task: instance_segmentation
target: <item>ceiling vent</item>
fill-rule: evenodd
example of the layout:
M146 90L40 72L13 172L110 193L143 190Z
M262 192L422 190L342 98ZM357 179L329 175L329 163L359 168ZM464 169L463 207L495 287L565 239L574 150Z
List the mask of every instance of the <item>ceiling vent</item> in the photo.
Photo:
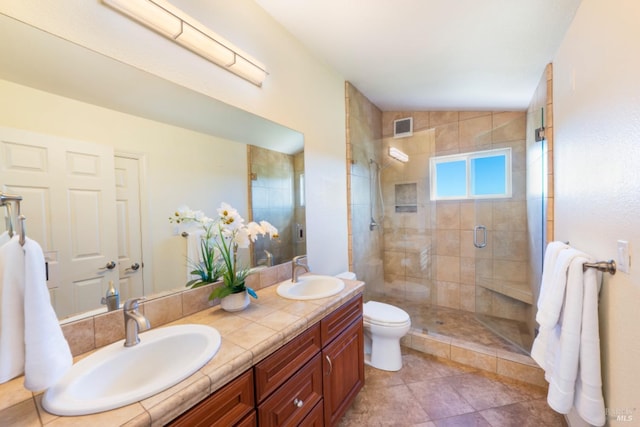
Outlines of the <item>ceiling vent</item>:
M408 137L413 135L413 120L411 116L407 118L399 119L394 121L394 138L399 138Z

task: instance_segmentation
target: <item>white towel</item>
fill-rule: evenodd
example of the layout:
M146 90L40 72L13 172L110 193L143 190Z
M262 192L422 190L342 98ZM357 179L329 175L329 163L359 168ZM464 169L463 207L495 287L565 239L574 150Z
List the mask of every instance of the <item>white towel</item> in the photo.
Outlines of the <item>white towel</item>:
M0 384L20 375L24 372L25 349L24 344L24 252L16 234L12 239L0 248Z
M539 310L543 302L548 294L550 289L553 285L554 273L556 263L561 252L562 251L569 248L567 244L557 241L549 243L545 251L543 266L543 270L538 300L538 308Z
M187 268L186 273L187 281L199 278L199 276L190 274L194 269L194 264L197 265L203 261L202 257L201 248L201 242L204 231L203 229L195 229L195 228L188 231L187 242Z
M584 294L582 327L580 349L579 375L577 379L574 404L580 416L589 423L596 426L603 426L606 422L604 401L602 391L598 313L598 297L602 274L593 269L585 271L584 284Z
M605 422L605 411L602 393L598 320L598 297L601 274L592 269L583 272L583 263L593 261L589 256L570 248L568 250L558 249L556 263L548 263L545 256L545 267L553 265L553 273L551 278L543 273L543 280L547 279L545 292L541 291L538 303L539 310L536 318L540 324L539 334L534 341L531 356L545 370L545 377L549 384L547 401L551 408L566 415L574 407L583 419L593 425L602 426Z
M41 246L36 242L27 238L24 245L25 258L24 279L24 320L25 370L25 388L32 391L39 391L48 388L64 375L71 366L73 361L69 346L64 336L51 303L46 282L45 261Z
M578 374L580 354L583 302L583 277L582 264L589 261L587 257L581 256L575 256L570 265L566 282L566 294L562 311L560 336L557 345L547 347L546 366L547 373L550 377L547 403L556 411L563 414L567 414L573 406L576 381Z
M553 266L553 270L550 277L543 272L543 279L548 279L548 281L542 283L540 297L538 301L538 311L536 316L536 320L542 328L552 329L558 323L563 304L565 297L565 290L567 283L567 271L573 259L582 253L572 248L564 250L561 250L557 256L557 260Z
M543 278L538 303L538 311L536 317L539 327L539 331L534 341L531 352L531 356L545 372L545 378L550 382L551 374L551 367L553 363L555 350L558 344L561 329L559 325L561 309L565 299L565 293L567 282L567 275L570 263L580 252L572 248L558 249L560 247L555 245L556 250L548 251L545 257L545 264L543 272ZM549 254L550 259L546 260Z

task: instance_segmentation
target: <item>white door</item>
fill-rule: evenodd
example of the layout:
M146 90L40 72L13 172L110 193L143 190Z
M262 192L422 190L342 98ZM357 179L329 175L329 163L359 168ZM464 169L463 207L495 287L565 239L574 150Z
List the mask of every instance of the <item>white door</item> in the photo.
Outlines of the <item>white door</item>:
M139 160L122 155L116 155L114 160L115 166L116 205L117 219L118 263L120 291L120 302L133 297L143 296L142 251L140 205L140 174Z
M49 283L54 307L59 318L100 307L100 300L105 294L109 281L119 282L116 266L117 256L116 227L113 150L109 146L66 139L14 129L0 128L0 182L4 191L22 196L22 212L27 218L27 236L40 243L48 258L50 271L59 273Z

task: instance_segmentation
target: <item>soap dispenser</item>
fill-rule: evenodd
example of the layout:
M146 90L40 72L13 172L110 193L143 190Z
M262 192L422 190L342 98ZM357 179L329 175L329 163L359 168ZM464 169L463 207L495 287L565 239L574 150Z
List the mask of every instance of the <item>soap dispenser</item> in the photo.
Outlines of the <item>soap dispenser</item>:
M119 309L119 294L118 290L114 287L113 281L109 281L109 287L106 293L106 296L101 299L101 304L106 304L108 311L111 311Z

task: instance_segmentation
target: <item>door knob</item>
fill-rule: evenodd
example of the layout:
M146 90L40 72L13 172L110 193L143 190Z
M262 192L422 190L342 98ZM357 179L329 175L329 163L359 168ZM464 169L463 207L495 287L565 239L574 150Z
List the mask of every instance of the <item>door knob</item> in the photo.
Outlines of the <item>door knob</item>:
M126 268L125 271L130 271L128 270L136 271L140 268L140 264L138 263L133 263L131 266L131 267Z
M116 267L116 263L113 261L109 261L105 266L105 267L100 268L101 270L105 269L110 270L114 269Z

